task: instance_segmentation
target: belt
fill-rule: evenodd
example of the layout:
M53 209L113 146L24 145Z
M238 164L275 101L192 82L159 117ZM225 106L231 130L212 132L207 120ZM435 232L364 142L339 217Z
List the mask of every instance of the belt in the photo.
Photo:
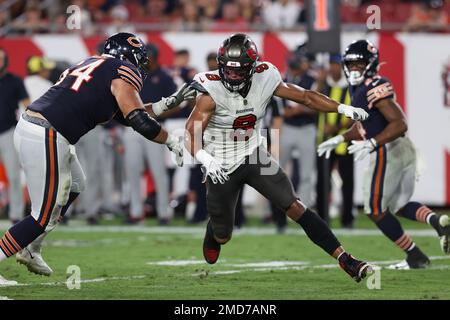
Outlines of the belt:
M52 128L52 125L47 120L32 116L28 115L25 111L22 115L22 118L27 121L31 123L35 124L48 129Z

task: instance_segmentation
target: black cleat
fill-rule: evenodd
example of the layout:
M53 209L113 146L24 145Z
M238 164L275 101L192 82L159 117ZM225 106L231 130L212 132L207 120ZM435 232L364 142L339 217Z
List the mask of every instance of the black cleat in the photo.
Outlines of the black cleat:
M213 233L211 221L208 221L207 228L206 226L206 231L203 244L203 254L205 259L207 263L211 264L215 264L219 258L221 246L215 239Z
M344 252L339 258L339 264L342 269L348 274L357 282L359 282L363 279L369 274L373 273L373 268L368 263L356 259L350 254Z
M422 269L427 268L430 264L430 259L417 247L415 247L412 251L408 253L405 260L398 262L400 263L393 264L387 267L387 269L396 270L401 270Z
M410 269L422 269L427 267L430 265L430 261L428 257L417 247L416 246L407 256L406 261Z
M428 257L417 247L415 247L412 251L408 253L406 259L398 263L388 266L387 269L399 270L422 269L426 268L430 265L430 261Z

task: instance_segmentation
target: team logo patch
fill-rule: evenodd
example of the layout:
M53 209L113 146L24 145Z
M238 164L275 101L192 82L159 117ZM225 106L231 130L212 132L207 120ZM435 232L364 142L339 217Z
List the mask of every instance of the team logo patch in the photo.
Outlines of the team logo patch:
M256 50L257 49L255 49L251 47L252 48L247 49L247 55L254 61L256 61L258 57Z
M135 37L129 37L127 40L132 46L137 47L138 47L138 48L143 46L141 42Z

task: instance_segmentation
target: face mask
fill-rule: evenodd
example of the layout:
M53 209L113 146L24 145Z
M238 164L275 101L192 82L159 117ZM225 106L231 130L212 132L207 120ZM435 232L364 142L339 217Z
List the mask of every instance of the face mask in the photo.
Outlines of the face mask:
M348 74L348 79L349 83L353 86L361 84L363 82L364 78L363 74L359 71L350 71Z

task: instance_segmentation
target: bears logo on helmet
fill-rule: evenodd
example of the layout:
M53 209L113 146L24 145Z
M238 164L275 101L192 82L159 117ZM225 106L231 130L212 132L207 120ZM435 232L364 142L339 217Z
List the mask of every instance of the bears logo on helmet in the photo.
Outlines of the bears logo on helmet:
M128 61L138 68L142 76L145 77L149 71L149 59L147 50L144 42L135 35L131 33L122 32L113 35L106 40L104 48L104 53L115 57L119 59Z

